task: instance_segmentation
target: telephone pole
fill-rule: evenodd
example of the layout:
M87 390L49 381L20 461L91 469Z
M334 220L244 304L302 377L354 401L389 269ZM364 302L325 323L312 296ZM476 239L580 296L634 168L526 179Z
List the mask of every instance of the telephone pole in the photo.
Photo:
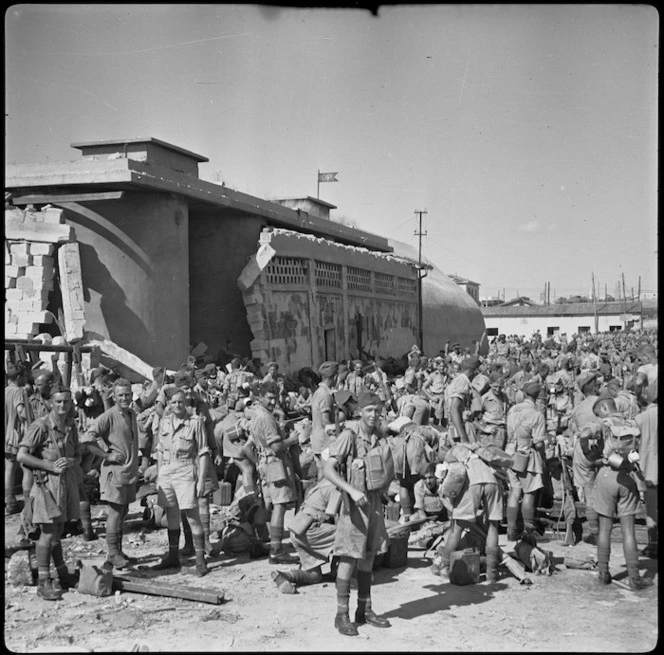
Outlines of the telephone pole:
M419 241L418 256L418 262L419 266L418 271L418 325L419 347L422 352L424 351L423 344L423 311L422 288L422 280L424 276L422 273L422 236L426 236L428 232L422 232L422 215L428 213L427 210L415 210L414 213L419 214L419 230L413 234L418 237Z
M594 310L594 322L595 334L599 333L598 332L598 320L597 305L597 301L595 289L595 283L594 272L591 273L592 279L592 298Z

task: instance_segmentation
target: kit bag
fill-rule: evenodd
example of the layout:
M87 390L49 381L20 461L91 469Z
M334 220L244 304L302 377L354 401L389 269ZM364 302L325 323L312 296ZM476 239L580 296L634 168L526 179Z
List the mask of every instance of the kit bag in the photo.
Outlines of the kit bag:
M112 567L110 563L99 566L93 564L81 563L79 573L79 580L77 589L79 593L101 597L113 595L112 587L113 579Z
M447 473L442 483L441 494L453 502L461 495L468 479L466 466L460 462L448 462Z

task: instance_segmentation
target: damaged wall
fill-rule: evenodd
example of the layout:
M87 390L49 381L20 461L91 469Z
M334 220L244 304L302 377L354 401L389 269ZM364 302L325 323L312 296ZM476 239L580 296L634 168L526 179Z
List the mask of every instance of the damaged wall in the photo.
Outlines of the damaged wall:
M265 361L276 360L284 371L293 371L306 366L317 366L326 359L347 359L358 356L360 341L363 351L375 355L402 355L417 341L417 302L415 269L399 259L360 248L332 243L326 240L285 230L264 230L261 234L261 248L240 277L239 285L243 292L247 317L254 339L251 343L252 355Z

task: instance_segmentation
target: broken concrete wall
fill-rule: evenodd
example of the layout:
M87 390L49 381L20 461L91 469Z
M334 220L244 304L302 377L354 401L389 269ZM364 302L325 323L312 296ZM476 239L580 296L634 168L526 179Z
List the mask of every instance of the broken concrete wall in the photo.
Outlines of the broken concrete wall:
M400 355L410 349L417 339L417 310L416 273L415 268L396 258L290 231L266 229L261 233L259 255L269 246L272 256L269 261L258 256L248 263L239 279L249 324L254 338L251 343L252 355L264 361L276 360L284 372L292 372L306 365L316 367L326 359L340 360L358 356L359 348L373 355Z

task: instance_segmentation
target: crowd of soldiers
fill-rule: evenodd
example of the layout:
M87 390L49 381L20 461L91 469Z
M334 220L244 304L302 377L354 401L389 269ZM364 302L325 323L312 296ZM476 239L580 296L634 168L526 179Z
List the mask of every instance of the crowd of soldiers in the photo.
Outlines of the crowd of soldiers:
M273 361L262 370L259 362L235 356L228 362L190 356L176 372L155 367L152 380L136 386L105 367L93 368L74 390L64 387L59 372L15 362L6 364L5 515L21 512L21 536L35 541L39 596L57 601L74 582L64 560L61 539L68 530L90 541L99 538L92 527L90 503L100 501L108 507L105 531L108 563L119 570L136 563L123 550L123 532L128 509L142 486L153 483L168 533L168 551L152 569L180 569L182 555L195 556L195 575L208 574L207 558L216 550L210 539L210 503L222 485L230 486L232 502L241 504L252 525L250 555L274 565L298 565L290 570L272 569L271 576L283 594L327 578L335 582L338 606L334 624L342 635L356 636L358 624L387 628L390 622L373 611L371 594L373 560L389 548L387 507L398 502L395 523L403 525L446 520L450 528L430 567L435 576L449 577L451 560L467 529L481 534L487 582L496 582L502 554L497 541L503 522L512 541L541 532L537 514L545 496L562 503L570 547L582 539L597 547L598 580L609 584L610 535L614 520L619 518L630 588L638 591L652 582L639 574L634 520L645 504L648 543L642 555L657 557L657 331L630 330L600 334L522 338L502 334L472 348L448 343L436 356L427 357L415 346L401 358L328 361L285 377ZM357 580L358 603L353 623L348 612L352 576ZM24 502L22 510L14 492L20 471ZM579 501L585 504L585 534L576 512ZM295 556L283 545L287 526ZM296 510L286 527L287 510Z

